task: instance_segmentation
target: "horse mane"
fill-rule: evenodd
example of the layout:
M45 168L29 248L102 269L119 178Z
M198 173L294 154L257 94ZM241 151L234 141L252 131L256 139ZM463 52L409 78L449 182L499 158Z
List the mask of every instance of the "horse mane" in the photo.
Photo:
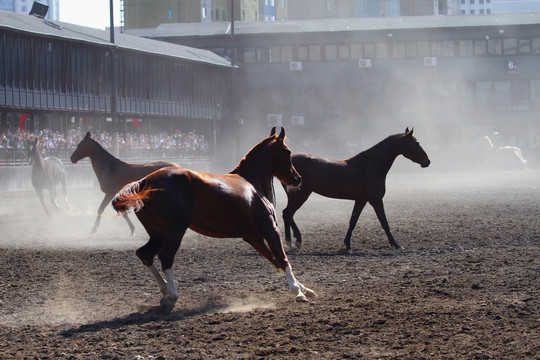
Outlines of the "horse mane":
M257 144L243 157L237 165L229 174L236 174L242 176L243 170L245 168L257 158L262 152L266 145L273 141L277 138L277 135L273 135L269 137L262 140ZM275 207L276 202L275 199L275 194L273 182L273 175L270 174L268 181L268 186L269 194L265 194L269 199Z

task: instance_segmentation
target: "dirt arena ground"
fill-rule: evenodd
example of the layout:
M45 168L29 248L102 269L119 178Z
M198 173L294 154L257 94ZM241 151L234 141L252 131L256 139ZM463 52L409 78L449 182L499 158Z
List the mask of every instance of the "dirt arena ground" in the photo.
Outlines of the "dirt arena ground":
M312 196L295 217L304 235L303 250L289 255L296 277L319 294L310 303L296 303L288 293L286 279L242 240L210 239L188 232L177 256L174 269L181 296L171 315L159 316L149 310L160 298L155 282L133 253L146 242L146 234L138 222L135 236L130 237L127 225L108 208L97 234L89 234L102 194L98 189L69 189L72 210L60 210L51 220L47 219L34 192L0 193L0 358L46 359L341 359L540 359L540 219L540 171L468 173L440 173L410 165L408 173L389 172L385 205L392 232L405 251L392 250L370 206L365 208L352 239L353 251L348 254L340 252L353 203ZM283 189L276 187L279 215L286 203Z

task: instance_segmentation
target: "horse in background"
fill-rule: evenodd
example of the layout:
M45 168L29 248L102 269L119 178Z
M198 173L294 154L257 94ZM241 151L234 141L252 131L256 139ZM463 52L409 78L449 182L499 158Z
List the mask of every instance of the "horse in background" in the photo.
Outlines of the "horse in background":
M296 301L307 301L306 296L315 296L315 293L298 282L294 276L288 259L283 248L273 201L274 196L273 177L277 177L281 182L293 187L300 185L301 179L291 163L291 152L285 144L285 132L284 128L277 136L274 126L269 137L261 141L250 150L232 172L224 175L199 172L179 167L169 167L158 170L140 180L127 185L116 195L112 202L113 208L121 214L133 209L150 236L148 243L135 252L156 280L163 296L161 303L161 312L168 313L173 309L178 297L172 268L175 255L188 228L206 236L218 238L242 238L277 268L284 273L288 282L290 292L296 296ZM154 264L156 254L160 260L165 279L160 274Z
M515 146L507 146L495 147L489 136L482 136L477 142L481 150L483 165L485 169L496 169L500 170L525 168L527 161L523 157L521 149Z
M28 154L29 162L32 166L31 177L33 186L48 217L52 216L51 215L45 204L43 196L43 190L49 191L50 201L54 209L58 209L60 207L56 199L56 185L61 184L64 197L64 201L67 208L69 209L69 203L67 198L66 181L66 172L63 164L61 160L55 157L49 157L43 158L41 154L41 150L38 137L27 138L28 144Z
M91 138L91 132L87 133L70 157L72 163L76 163L83 158L89 157L94 171L97 177L101 189L105 195L98 209L98 213L93 227L91 231L92 233L96 232L100 222L101 216L105 208L119 190L125 185L133 181L138 180L151 173L163 167L172 166L177 166L173 163L164 161L148 163L127 163L115 157L102 147L101 145ZM128 214L124 214L124 218L128 224L132 236L134 233L135 227L127 215Z
M296 240L295 245L299 250L302 243L301 233L293 218L294 214L304 203L312 192L331 198L354 200L355 203L344 242L347 252L351 249L350 242L351 236L360 215L367 202L373 207L381 225L385 232L391 245L395 248L402 249L392 236L384 210L383 199L386 190L385 185L386 177L394 161L398 155L402 155L424 168L430 166L430 161L427 155L413 135L413 130L407 128L405 133L390 136L371 148L345 160L336 160L303 153L292 155L292 163L302 177L302 184L297 188L284 187L288 200L287 206L283 211L286 247L292 248L290 229L292 228Z

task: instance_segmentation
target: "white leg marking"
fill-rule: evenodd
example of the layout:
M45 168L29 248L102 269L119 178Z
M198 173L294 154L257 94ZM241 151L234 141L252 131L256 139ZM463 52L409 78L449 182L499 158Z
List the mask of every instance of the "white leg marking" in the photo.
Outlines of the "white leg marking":
M147 268L156 280L158 284L160 292L162 295L166 295L167 291L167 284L157 269L153 263L152 265Z
M285 272L286 278L288 282L289 288L289 292L296 296L296 301L299 302L306 302L308 301L305 295L302 293L300 284L297 281L294 276L292 272L291 266L290 265L285 268Z
M178 298L178 293L174 277L172 268L169 268L164 271L166 281L167 291L165 297L167 297L169 301L175 303Z

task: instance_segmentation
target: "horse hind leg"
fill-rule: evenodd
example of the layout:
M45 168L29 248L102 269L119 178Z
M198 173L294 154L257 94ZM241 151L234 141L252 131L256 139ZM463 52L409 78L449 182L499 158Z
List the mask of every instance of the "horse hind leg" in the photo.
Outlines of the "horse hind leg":
M67 209L70 210L70 205L68 201L67 192L66 180L65 173L63 177L62 175L61 182L62 190L64 198L64 202Z
M350 251L351 247L350 243L351 241L352 233L356 225L360 215L363 210L364 206L365 208L366 201L356 201L354 205L353 210L349 223L349 227L344 240L344 244L346 249L346 251Z
M113 195L106 194L101 203L98 209L98 211L96 219L93 227L91 231L91 233L95 233L100 223L101 218L103 211L104 213L105 208L109 203L112 199Z
M162 298L160 303L162 313L167 314L173 310L179 296L174 277L172 266L173 266L174 258L180 246L183 237L187 229L189 224L178 224L167 228L167 234L164 238L164 241L158 252L158 256L160 260L165 277L166 289L165 293Z

